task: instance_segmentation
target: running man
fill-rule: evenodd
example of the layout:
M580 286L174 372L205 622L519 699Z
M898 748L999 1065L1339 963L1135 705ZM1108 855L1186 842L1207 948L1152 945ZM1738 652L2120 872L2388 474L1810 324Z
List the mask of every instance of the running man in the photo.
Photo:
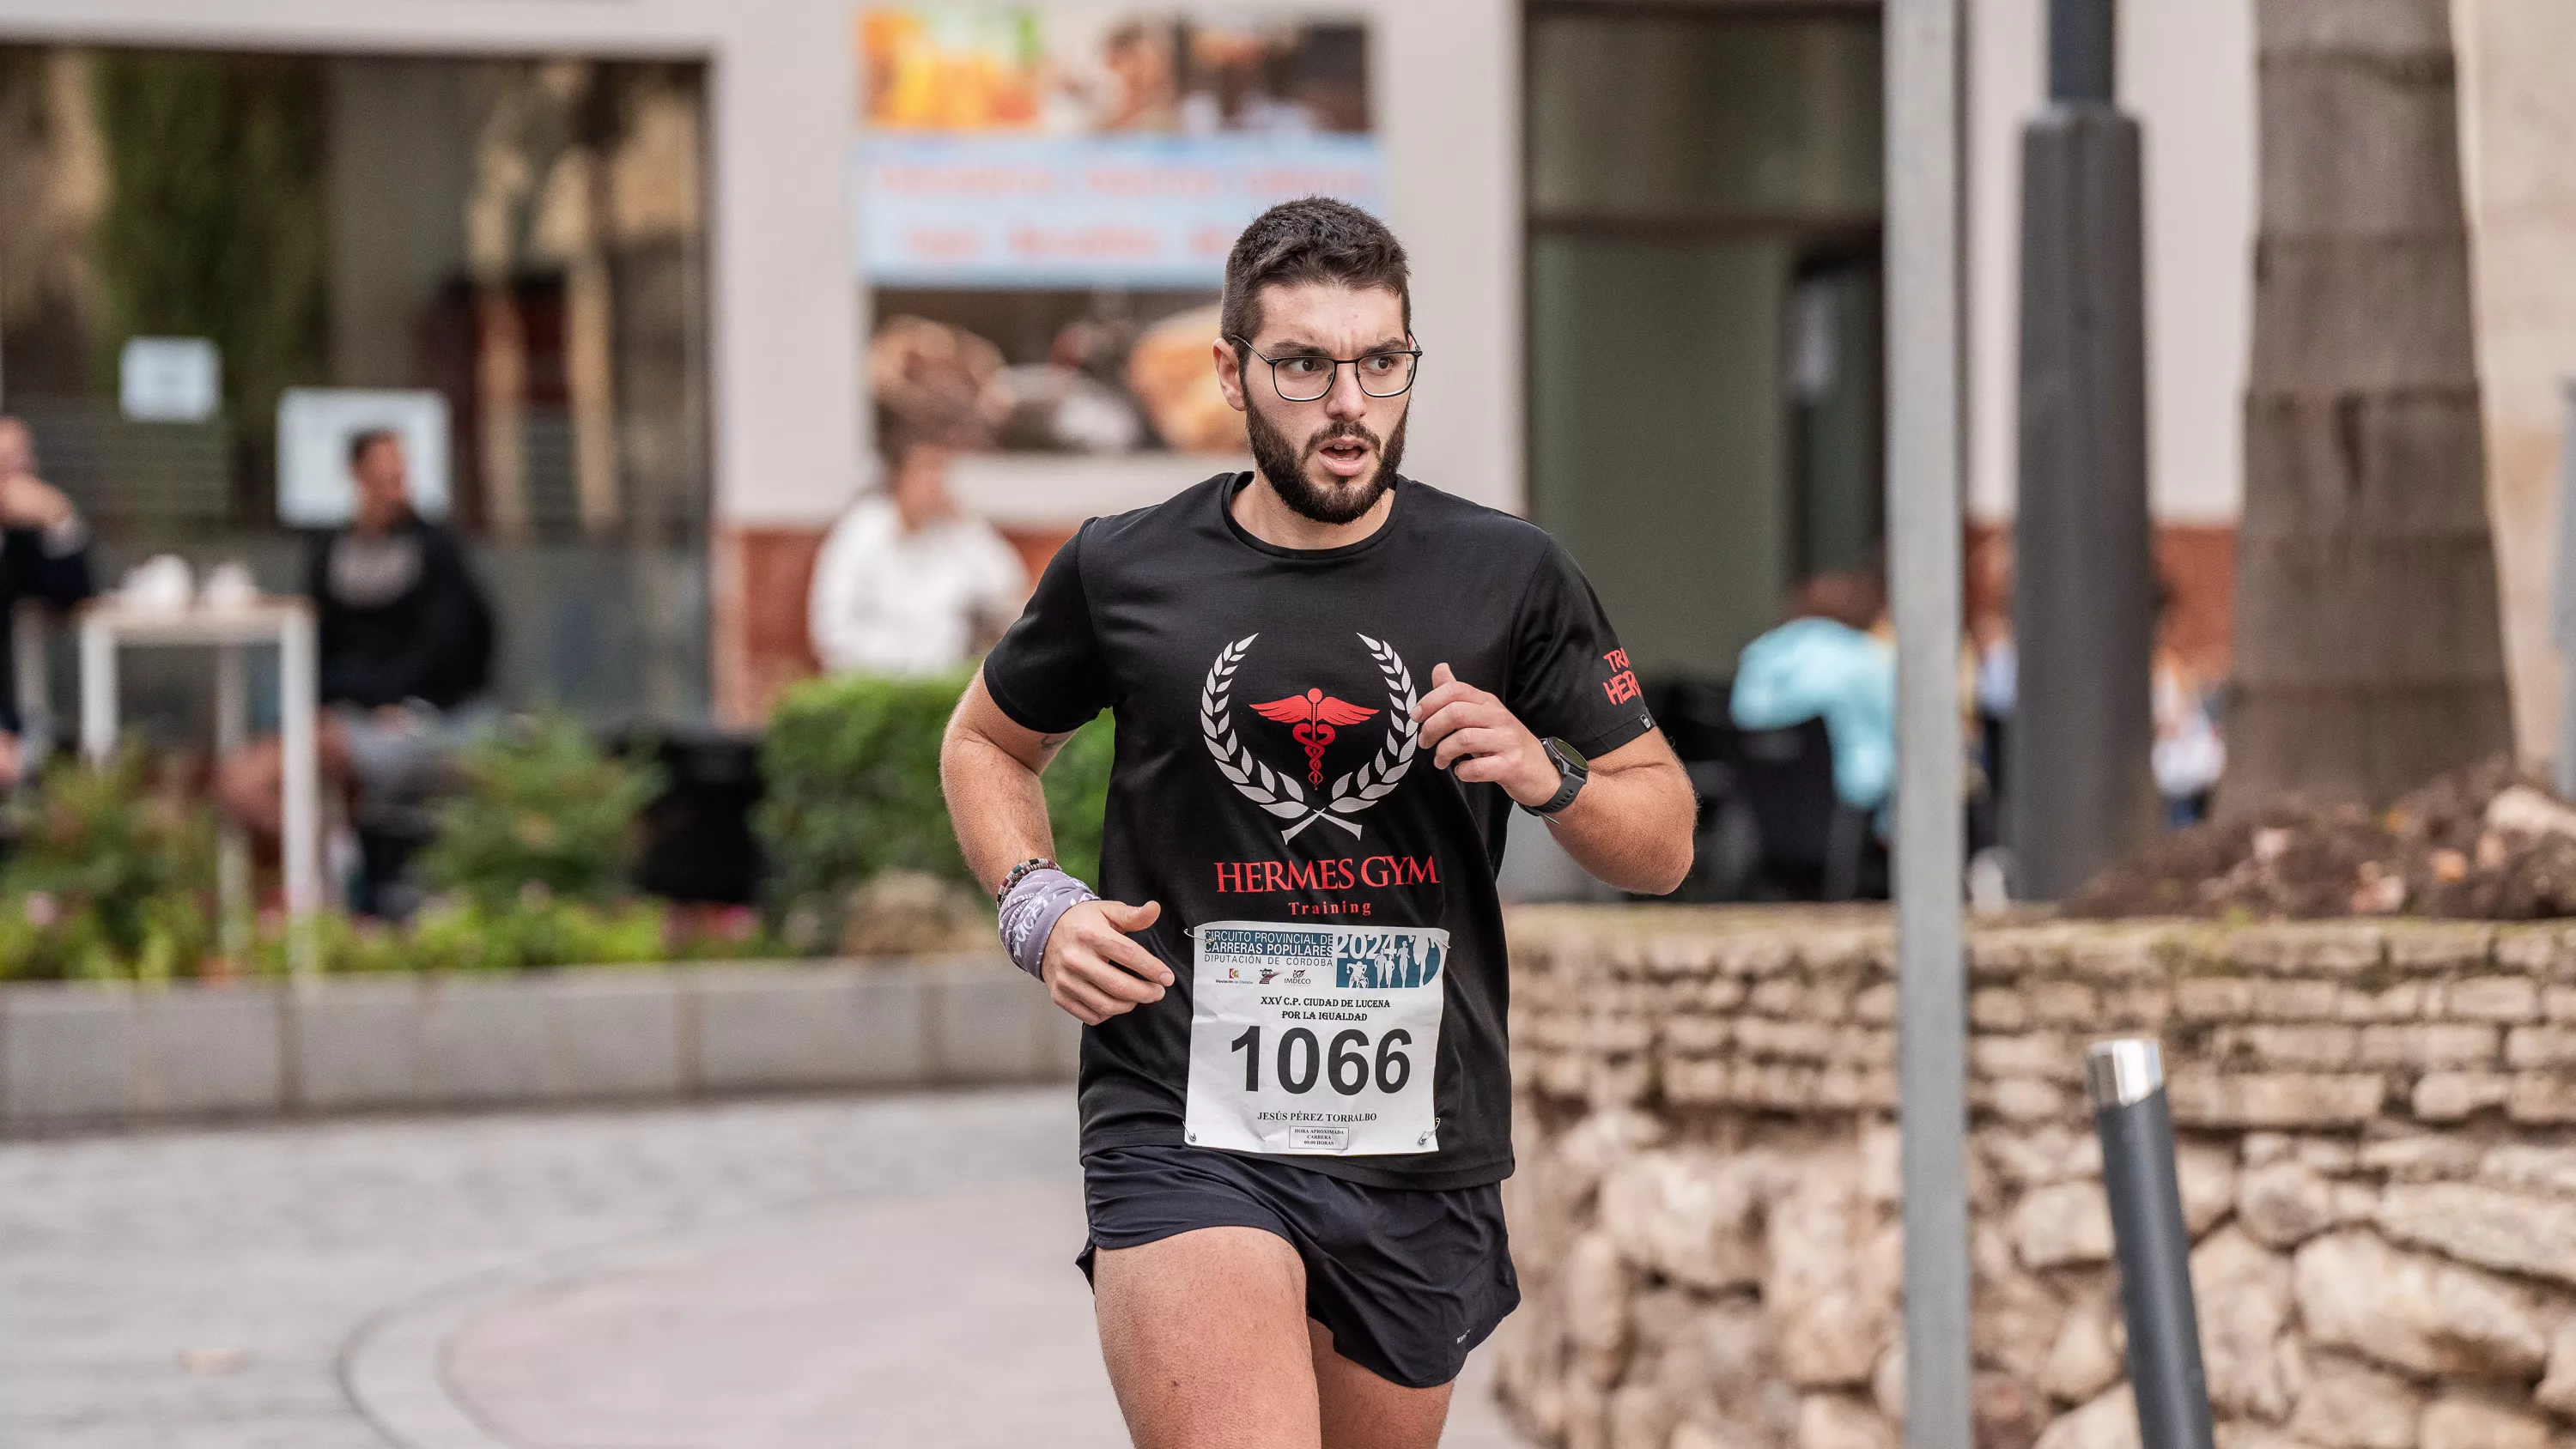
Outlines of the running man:
M1456 1372L1518 1300L1498 1188L1512 1170L1505 941L1494 877L1514 804L1546 817L1556 838L1600 880L1635 892L1669 892L1689 866L1694 800L1594 594L1568 555L1537 527L1397 475L1416 364L1405 252L1384 225L1349 205L1314 198L1275 207L1245 230L1228 259L1214 366L1229 402L1245 414L1255 472L1217 476L1158 506L1089 522L1063 548L957 708L942 751L943 782L966 859L1001 901L1004 945L1085 1028L1079 1090L1091 1276L1105 1361L1139 1449L1429 1449L1438 1442ZM1106 899L1054 867L1040 774L1070 733L1106 707L1118 729L1101 865Z

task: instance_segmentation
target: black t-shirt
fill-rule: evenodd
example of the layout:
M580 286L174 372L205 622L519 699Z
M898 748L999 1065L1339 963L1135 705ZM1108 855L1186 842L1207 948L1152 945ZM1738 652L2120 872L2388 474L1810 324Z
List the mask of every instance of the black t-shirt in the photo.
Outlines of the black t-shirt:
M1084 1031L1079 1093L1083 1152L1135 1144L1181 1145L1189 1056L1192 926L1230 920L1444 928L1451 934L1435 1085L1439 1150L1395 1155L1294 1157L1300 1165L1366 1184L1442 1189L1497 1181L1511 1173L1507 955L1495 881L1512 802L1498 785L1460 783L1424 750L1401 762L1388 722L1405 690L1427 696L1436 663L1497 696L1534 732L1597 756L1652 729L1632 672L1593 591L1569 556L1535 525L1406 479L1396 487L1389 519L1368 539L1336 549L1297 551L1260 542L1232 518L1228 504L1250 474L1214 477L1157 506L1088 522L1051 560L1024 614L983 663L983 680L1000 709L1027 729L1061 734L1111 708L1117 732L1098 890L1115 900L1162 903L1162 917L1138 939L1174 969L1178 984L1161 999Z

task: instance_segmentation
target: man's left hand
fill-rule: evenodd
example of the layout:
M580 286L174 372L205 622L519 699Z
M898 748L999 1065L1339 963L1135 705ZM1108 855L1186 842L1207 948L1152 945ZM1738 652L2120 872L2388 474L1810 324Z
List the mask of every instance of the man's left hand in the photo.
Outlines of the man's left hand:
M45 530L60 526L75 515L67 495L27 473L0 476L0 526L19 529Z
M1422 744L1432 746L1434 765L1445 769L1455 765L1454 776L1461 781L1499 783L1516 802L1530 806L1541 805L1557 793L1561 774L1539 739L1494 695L1457 679L1446 662L1434 665L1432 691L1418 701L1415 710Z

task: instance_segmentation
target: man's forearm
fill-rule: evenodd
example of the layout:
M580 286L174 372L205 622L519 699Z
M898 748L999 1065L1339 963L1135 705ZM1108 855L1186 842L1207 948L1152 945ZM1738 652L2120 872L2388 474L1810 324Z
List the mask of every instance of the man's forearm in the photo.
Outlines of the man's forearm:
M967 867L988 890L996 887L1013 866L1024 860L1053 855L1052 835L1040 775L988 739L967 731L954 732L943 749L941 764L943 792Z
M1596 774L1588 779L1574 801L1548 822L1557 841L1595 878L1624 890L1661 895L1677 887L1690 869L1695 803L1685 774L1675 765L1654 760L1608 775Z

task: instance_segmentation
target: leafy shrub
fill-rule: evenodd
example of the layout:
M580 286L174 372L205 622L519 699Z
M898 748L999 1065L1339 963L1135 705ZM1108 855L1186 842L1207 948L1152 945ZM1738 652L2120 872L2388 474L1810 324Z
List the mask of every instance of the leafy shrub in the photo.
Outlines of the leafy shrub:
M657 902L634 900L605 906L558 898L537 889L515 899L492 904L463 895L434 902L400 927L328 913L315 922L318 962L325 973L405 972L500 972L570 965L604 965L660 962L691 953L686 942L674 942L669 909ZM284 973L289 959L288 936L282 924L264 933L258 947L260 970ZM755 944L735 942L725 954L739 957L767 953Z
M492 972L571 965L760 958L784 953L748 913L690 912L622 896L625 840L644 798L654 790L652 771L603 757L572 727L550 722L479 749L467 766L471 787L452 809L440 872L452 890L403 928L326 912L311 924L325 972ZM6 807L15 847L0 871L0 978L161 980L208 974L215 961L215 828L211 812L135 749L103 769L58 764L34 797ZM290 932L283 918L264 920L238 969L277 974L288 970Z
M103 768L65 762L48 769L40 792L6 809L14 846L0 873L0 977L158 980L195 973L214 946L215 829L211 813L167 776L157 778L145 753L130 747Z
M422 855L421 870L432 888L468 897L488 912L499 912L533 883L551 896L594 902L608 902L625 894L639 813L660 789L656 768L604 754L579 727L561 718L522 721L471 748L460 765L464 787L441 808L439 837Z
M839 939L838 915L852 887L888 869L917 870L973 887L947 815L938 775L941 734L971 675L961 673L922 679L842 677L805 681L786 692L773 714L762 758L765 795L754 821L772 865L772 898L779 906L820 911L825 921L822 939ZM1058 859L1074 874L1095 881L1114 735L1105 718L1084 727L1064 746L1043 777Z

